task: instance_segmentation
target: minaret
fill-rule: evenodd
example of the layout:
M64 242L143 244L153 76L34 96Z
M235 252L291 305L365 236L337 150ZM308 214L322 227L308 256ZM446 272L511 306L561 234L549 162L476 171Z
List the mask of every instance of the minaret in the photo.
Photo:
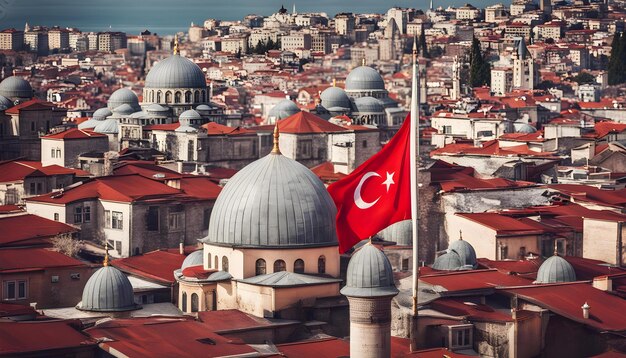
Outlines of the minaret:
M350 310L350 356L362 358L385 358L391 356L391 299L399 293L394 284L392 268L388 259L384 253L370 243L366 244L353 255L348 265L346 285L340 292L348 298Z
M179 55L179 48L178 37L179 36L175 35L174 44L173 54L175 55Z
M25 32L30 32L31 29L29 24L28 23L27 21L25 24L24 32L27 33Z
M460 65L458 60L458 56L455 56L454 59L452 69L452 91L450 97L452 100L456 100L460 99Z
M434 8L433 4L433 0L430 0L430 3L429 10L432 12Z
M296 6L294 2L293 7L293 12L292 10L293 15L296 15L297 14L296 10Z

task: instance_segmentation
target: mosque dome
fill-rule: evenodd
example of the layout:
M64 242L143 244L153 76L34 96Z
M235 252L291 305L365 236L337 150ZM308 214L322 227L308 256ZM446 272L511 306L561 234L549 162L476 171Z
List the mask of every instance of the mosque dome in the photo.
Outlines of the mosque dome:
M184 260L181 266L181 270L183 270L189 267L201 265L203 265L203 250L198 250L189 254Z
M536 281L533 283L548 283L569 282L576 281L576 275L572 265L563 258L557 255L554 255L543 262L539 268Z
M137 309L138 307L134 302L134 295L132 286L126 275L116 268L111 266L104 266L95 272L88 280L83 290L82 300L77 307L79 309L89 311L106 312L125 311Z
M78 124L77 128L82 130L83 129L92 129L96 127L96 126L101 122L93 118L91 118L87 120Z
M356 98L354 103L356 108L356 112L361 113L380 113L384 112L384 106L377 98L367 96L365 97Z
M112 111L107 108L100 108L93 113L92 118L96 120L103 120L112 115L113 114Z
M123 104L113 109L113 114L118 117L124 117L129 116L137 111L130 105L128 104Z
M232 247L271 248L301 248L331 246L337 245L335 226L336 208L329 194L321 180L302 164L273 151L266 156L246 166L232 177L224 187L217 199L211 214L208 235L203 241L208 244Z
M151 113L155 113L168 112L169 110L169 109L165 107L155 103L156 104L151 104L145 108L145 110Z
M133 112L140 109L139 102L137 95L131 90L127 88L121 88L112 93L107 103L107 107L112 110L114 110L125 104L129 105L133 110Z
M101 121L94 127L93 131L98 133L107 134L116 134L119 132L118 123L116 119L112 118L108 118L105 120Z
M376 70L371 67L367 66L361 66L352 70L347 77L345 83L345 87L347 91L358 91L381 90L385 90L384 82L380 74Z
M399 292L394 283L392 267L387 257L381 250L370 244L366 244L352 255L347 269L346 286L341 289L341 293L346 296L359 297L378 297L395 295Z
M322 92L320 96L322 106L327 109L336 108L350 109L351 103L349 98L343 89L336 87L329 87Z
M192 109L184 111L179 117L179 120L186 120L190 121L195 120L200 120L202 119L201 115L195 110Z
M461 239L462 240L457 240L450 244L449 249L455 252L459 257L463 266L467 266L476 267L477 263L475 250L471 244L466 241Z
M268 117L273 118L279 120L289 117L301 111L294 102L288 99L284 99L276 104L269 112Z
M389 241L396 242L397 245L412 246L412 230L411 219L397 222L389 226L378 233L378 236L383 239Z
M213 108L208 105L204 104L203 104L196 106L196 111L211 111Z
M20 77L15 76L11 76L4 79L0 84L0 95L5 97L8 99L25 98L29 99L33 97L33 90L29 82L24 79Z
M459 270L464 266L458 253L454 251L449 251L444 254L436 258L432 266L432 268L436 270L453 271Z
M0 106L2 106L8 108L12 107L13 106L13 102L9 99L1 95L0 96Z
M514 123L515 132L518 133L522 133L529 134L537 132L536 128L529 124L525 123Z
M146 77L145 84L145 88L161 89L170 88L168 89L191 88L206 89L206 83L205 75L198 65L186 58L177 54L173 55L160 61L153 66Z
M147 114L147 113L142 111L138 111L136 112L131 114L130 117L130 118L139 119L146 118Z

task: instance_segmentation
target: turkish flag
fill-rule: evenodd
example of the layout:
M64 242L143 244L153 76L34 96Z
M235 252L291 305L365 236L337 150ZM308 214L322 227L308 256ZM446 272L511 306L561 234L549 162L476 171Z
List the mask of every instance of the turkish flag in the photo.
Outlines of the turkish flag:
M328 190L336 205L338 211L336 219L336 226L340 252L344 253L360 241L376 234L391 224L411 218L410 155L410 114L400 129L383 148L346 177L330 185Z

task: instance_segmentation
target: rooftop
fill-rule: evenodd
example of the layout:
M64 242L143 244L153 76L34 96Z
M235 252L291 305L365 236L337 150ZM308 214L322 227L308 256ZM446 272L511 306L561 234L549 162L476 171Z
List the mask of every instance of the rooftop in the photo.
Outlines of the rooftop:
M140 255L112 260L110 264L125 273L141 277L151 281L157 281L158 283L173 284L175 281L173 271L179 269L186 256L181 254L177 251L173 250L157 250Z
M0 236L0 247L17 245L21 246L30 245L43 245L50 244L49 239L59 234L72 233L79 230L67 224L51 220L38 216L30 214L25 215L19 215L0 218L0 232L3 232Z

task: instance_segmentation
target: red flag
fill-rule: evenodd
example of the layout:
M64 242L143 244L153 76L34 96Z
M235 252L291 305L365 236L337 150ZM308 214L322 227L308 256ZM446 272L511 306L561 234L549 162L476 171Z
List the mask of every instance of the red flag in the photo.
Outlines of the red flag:
M340 252L344 253L360 241L376 234L380 231L393 223L411 218L410 158L410 116L407 116L401 128L381 150L356 169L348 176L330 185L328 190L336 205L338 211L336 219L337 232Z

